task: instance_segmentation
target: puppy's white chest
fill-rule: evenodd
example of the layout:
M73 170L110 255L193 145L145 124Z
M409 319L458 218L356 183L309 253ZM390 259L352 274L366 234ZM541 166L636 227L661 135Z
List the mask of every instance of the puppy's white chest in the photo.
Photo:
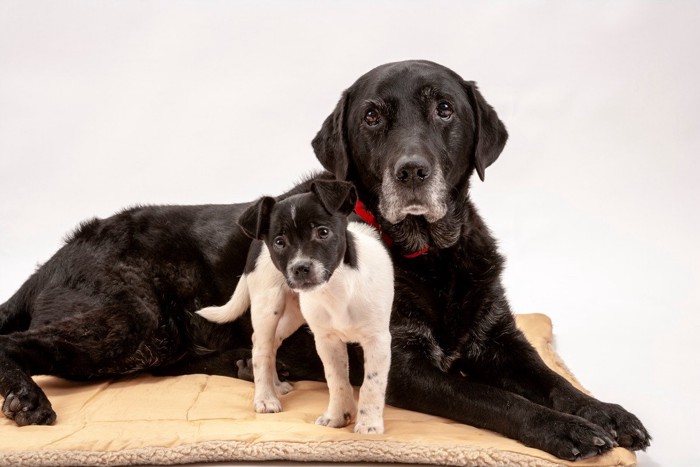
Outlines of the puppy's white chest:
M338 287L328 287L323 290L308 294L300 294L300 304L302 313L314 332L323 332L336 334L344 341L350 341L357 342L362 333L363 323L363 316L354 311L354 304L349 290Z

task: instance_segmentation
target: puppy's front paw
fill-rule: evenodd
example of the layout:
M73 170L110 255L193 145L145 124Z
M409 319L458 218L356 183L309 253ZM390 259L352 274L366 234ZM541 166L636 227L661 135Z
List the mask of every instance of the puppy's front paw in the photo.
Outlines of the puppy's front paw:
M268 399L261 399L254 402L255 411L258 413L277 413L281 411L281 402L277 399L270 398Z
M294 390L294 388L292 384L288 382L285 381L275 382L275 392L276 392L278 396L284 395Z
M369 407L365 405L360 408L358 417L354 432L360 434L380 434L384 433L384 426L382 412L378 410L373 410L375 407Z
M337 415L332 415L327 412L322 415L318 417L315 423L318 425L331 427L334 428L340 428L344 427L348 425L352 422L353 415L349 412L345 412L341 414Z
M354 432L360 434L384 434L384 426L382 420L376 421L366 421L359 419L354 428Z

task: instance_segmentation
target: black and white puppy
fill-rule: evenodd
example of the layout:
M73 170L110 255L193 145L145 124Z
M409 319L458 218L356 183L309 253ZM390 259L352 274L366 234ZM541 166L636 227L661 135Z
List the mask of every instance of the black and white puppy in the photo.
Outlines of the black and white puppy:
M278 202L273 197L263 197L240 215L239 224L246 233L256 240L251 245L245 270L230 300L220 307L208 307L196 312L212 322L228 322L242 316L250 305L253 330L252 360L255 385L254 408L259 413L279 412L282 406L277 396L293 390L290 384L279 380L276 369L276 354L280 344L306 321L314 334L316 349L323 363L330 394L328 409L316 420L316 424L333 427L344 427L356 418L357 409L349 379L349 368L346 342L360 343L365 355L365 374L359 397L359 414L355 428L356 433L384 433L383 412L391 355L391 339L389 324L394 292L393 269L390 257L373 228L365 224L347 221L358 199L352 183L337 181L315 181L309 193L297 194Z

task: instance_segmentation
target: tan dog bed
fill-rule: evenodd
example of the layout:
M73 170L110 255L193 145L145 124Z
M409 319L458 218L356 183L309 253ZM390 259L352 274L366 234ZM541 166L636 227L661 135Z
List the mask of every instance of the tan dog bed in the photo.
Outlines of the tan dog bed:
M232 461L273 460L354 462L360 461L441 464L468 466L503 465L532 466L574 465L581 466L627 466L636 464L636 456L631 452L618 447L605 455L584 461L569 463L496 434L438 417L387 407L385 414L386 433L382 436L353 434L352 427L338 429L316 426L313 421L324 411L328 396L325 384L313 382L295 383L296 390L281 398L284 412L277 414L255 414L252 407L253 383L218 376L192 375L177 377L155 377L143 375L128 379L95 383L75 383L52 377L37 377L36 381L46 392L58 416L55 426L32 426L17 428L11 420L0 417L0 465L59 465L63 466L149 464L176 464L211 461ZM541 313L517 316L518 324L549 366L581 387L551 348L552 331L550 319Z

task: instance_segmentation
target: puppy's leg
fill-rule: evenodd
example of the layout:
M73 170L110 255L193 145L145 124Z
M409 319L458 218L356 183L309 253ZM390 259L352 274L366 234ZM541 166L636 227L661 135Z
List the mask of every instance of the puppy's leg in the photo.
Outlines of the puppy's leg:
M274 343L274 347L275 359L277 352L283 341L303 325L305 321L300 311L298 295L291 292L286 293L286 306L283 314L277 326ZM294 389L291 383L280 381L276 370L274 373L274 381L275 389L278 395L283 395L289 393Z
M391 336L388 331L379 335L369 337L360 343L363 349L365 358L364 371L364 380L360 390L358 408L359 412L354 431L363 434L373 433L380 434L384 432L383 415L387 383L391 359Z
M337 428L346 426L354 420L356 413L356 407L352 387L349 381L348 357L346 344L335 335L323 334L316 334L315 339L317 352L323 362L325 374L329 390L329 404L327 410L316 420L316 424Z
M251 315L254 332L252 338L253 345L252 358L255 388L254 405L255 411L259 413L275 413L281 411L281 404L275 392L276 365L275 358L275 334L280 317L284 307L284 294L281 288L267 288L255 291L251 290Z

